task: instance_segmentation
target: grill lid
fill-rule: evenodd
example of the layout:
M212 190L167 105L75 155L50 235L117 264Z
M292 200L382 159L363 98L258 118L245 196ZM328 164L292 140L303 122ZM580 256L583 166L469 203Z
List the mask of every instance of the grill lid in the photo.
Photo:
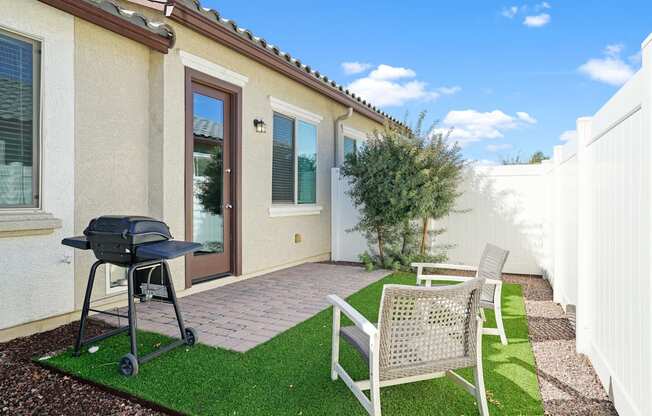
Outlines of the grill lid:
M85 236L95 236L103 234L108 234L119 235L126 239L130 239L134 237L147 235L152 236L159 236L161 240L172 239L169 228L164 222L149 217L139 216L120 216L111 215L107 216L102 216L91 220L84 232Z

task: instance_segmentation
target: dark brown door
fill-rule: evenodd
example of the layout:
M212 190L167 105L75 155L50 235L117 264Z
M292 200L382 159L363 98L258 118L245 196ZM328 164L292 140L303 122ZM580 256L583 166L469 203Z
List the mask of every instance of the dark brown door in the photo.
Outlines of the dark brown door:
M186 159L185 188L186 239L204 244L202 250L187 257L186 273L190 276L186 279L188 287L193 282L232 273L231 240L232 224L231 153L230 98L228 94L200 83L192 82L188 85L186 109Z

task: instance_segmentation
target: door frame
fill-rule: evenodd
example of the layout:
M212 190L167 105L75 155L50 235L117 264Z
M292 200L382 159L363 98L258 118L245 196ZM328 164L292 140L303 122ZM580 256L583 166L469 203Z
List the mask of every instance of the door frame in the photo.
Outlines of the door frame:
M229 101L230 112L229 116L231 149L228 156L231 160L231 172L229 176L231 189L231 199L233 207L231 214L231 257L230 262L231 274L237 276L242 275L242 243L241 239L242 221L242 103L242 88L233 84L226 82L185 66L185 103L184 148L187 153L188 133L193 131L187 127L192 125L193 116L192 111L193 96L192 83L200 84L226 94ZM184 212L185 236L191 235L192 229L192 207L188 208L186 200L189 191L186 178L188 166L188 155L184 154ZM189 261L185 261L185 289L192 287L192 279L189 268Z

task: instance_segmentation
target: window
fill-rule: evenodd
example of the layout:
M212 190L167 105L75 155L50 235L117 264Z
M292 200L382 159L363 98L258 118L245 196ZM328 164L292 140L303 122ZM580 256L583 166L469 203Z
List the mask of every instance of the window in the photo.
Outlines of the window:
M343 147L345 159L348 154L357 154L357 142L355 139L345 136L344 139L344 149Z
M316 125L275 113L273 121L273 150L272 173L272 203L277 204L316 204L317 129Z
M17 35L0 31L0 208L39 207L38 180L39 104L40 43Z

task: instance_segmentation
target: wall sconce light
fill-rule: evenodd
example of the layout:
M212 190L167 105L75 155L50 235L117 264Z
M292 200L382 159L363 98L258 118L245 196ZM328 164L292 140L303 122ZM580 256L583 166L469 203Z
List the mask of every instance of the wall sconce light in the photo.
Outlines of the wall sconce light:
M266 126L265 122L261 119L254 119L253 124L254 122L255 129L257 133L266 133Z

